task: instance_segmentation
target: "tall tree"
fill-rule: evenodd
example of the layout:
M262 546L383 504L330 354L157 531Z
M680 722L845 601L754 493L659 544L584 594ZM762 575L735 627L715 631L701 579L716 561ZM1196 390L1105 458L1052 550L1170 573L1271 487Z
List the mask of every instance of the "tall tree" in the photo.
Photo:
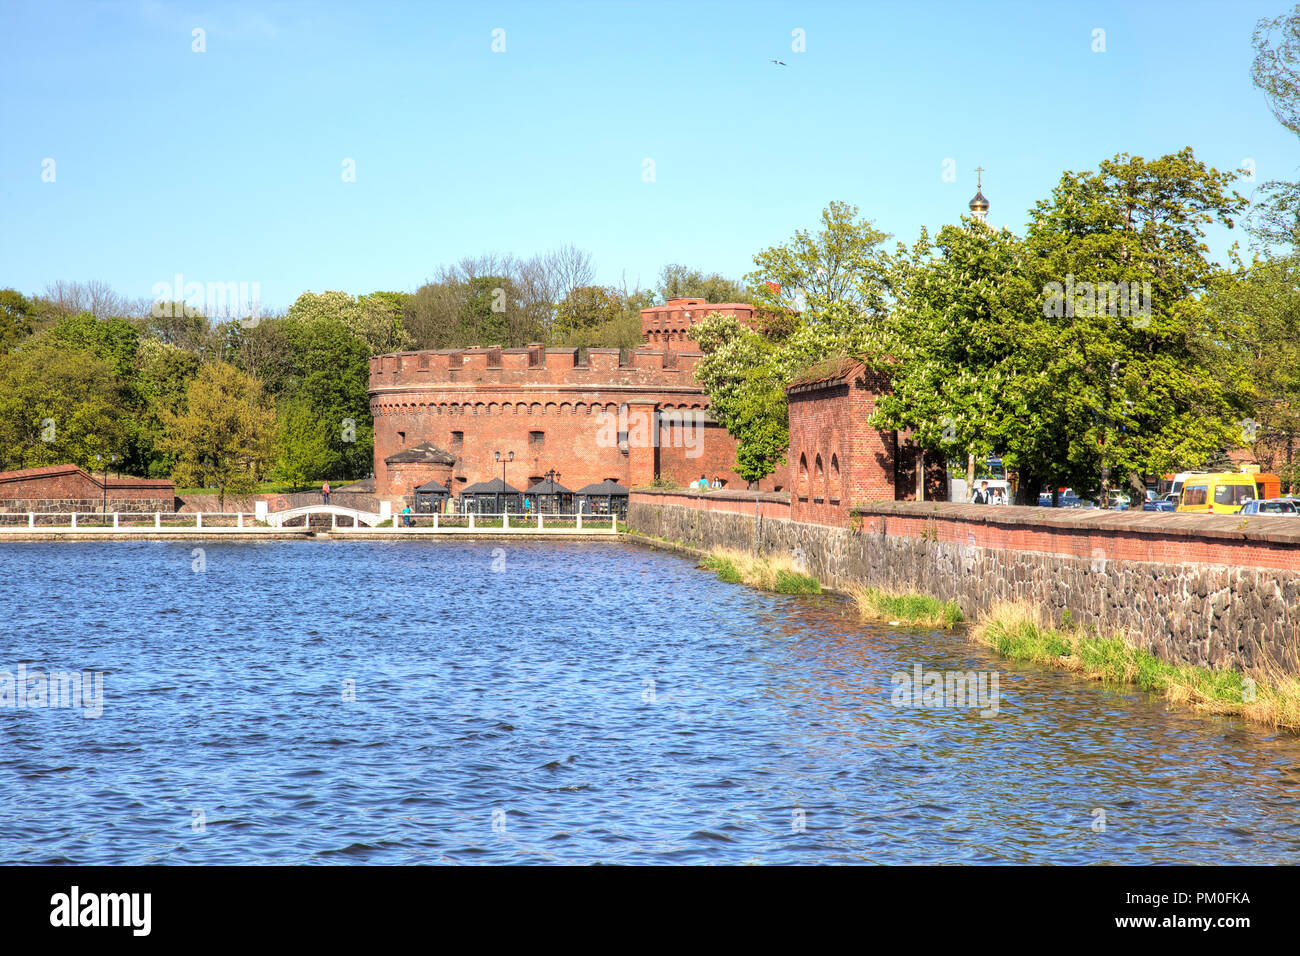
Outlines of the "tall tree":
M275 443L275 454L271 472L273 478L291 483L295 491L311 482L327 478L336 472L339 455L331 446L332 435L328 423L321 421L313 410L305 401L300 399L287 402L280 408Z
M222 509L227 494L245 494L251 492L266 471L271 454L275 420L274 406L258 380L227 363L211 362L203 365L187 389L184 408L178 413L163 411L161 416L166 430L162 445L178 461L171 478L180 486L216 487Z
M856 206L832 201L821 213L822 230L815 234L800 229L787 243L760 251L754 258L756 269L747 276L757 308L754 330L713 315L691 331L706 358L697 366L697 375L708 390L715 413L738 443L737 472L752 482L768 475L783 459L787 438L785 385L807 367L832 355L861 353L879 330L891 299L896 262L882 247L888 236L859 214Z
M881 246L890 236L878 230L870 220L859 217L858 207L847 203L833 201L821 213L821 230L815 234L805 230L797 231L788 243L762 250L754 257L755 269L746 276L756 302L769 307L810 314L813 322L822 310L834 304L844 305L864 317L882 314L888 303L891 267L889 255Z
M711 412L737 442L736 473L748 482L755 482L772 473L785 459L789 441L787 404L784 388L791 377L783 364L779 346L763 335L743 325L733 317L714 313L693 328L693 334L705 355L695 368L696 378L709 394Z
M1251 73L1253 84L1263 92L1276 119L1291 132L1300 137L1300 4L1291 13L1259 21L1252 39L1255 52ZM1252 215L1252 230L1263 243L1300 247L1300 184L1284 180L1273 180L1260 185L1260 196Z
M369 409L369 368L370 346L344 322L332 318L302 319L290 314L283 323L291 366L282 394L288 399L304 403L331 432L330 446L336 456L329 479L350 478L368 474L373 467L373 422Z
M1233 390L1238 404L1246 410L1239 443L1245 445L1260 462L1273 463L1288 491L1300 486L1300 253L1281 257L1258 257L1249 268L1242 267L1215 291L1208 306L1218 323L1214 335L1226 344L1220 378Z
M68 463L95 468L96 456L124 458L132 424L130 408L109 364L89 351L57 346L41 335L20 349L0 358L0 468L9 469Z
M33 309L32 303L21 293L13 289L0 289L0 355L7 353L20 342L33 333L32 317Z
M1204 300L1223 270L1209 258L1202 227L1217 222L1231 228L1247 202L1229 188L1233 176L1204 165L1189 148L1151 161L1122 154L1100 164L1096 172L1064 174L1051 199L1036 204L1025 243L1041 276L1056 289L1046 308L1060 347L1054 356L1058 394L1083 402L1092 421L1086 448L1071 448L1071 460L1096 462L1103 494L1111 487L1113 475L1141 489L1140 476L1160 473L1202 460L1239 435L1238 413L1217 372L1221 348L1211 334L1213 322ZM1072 283L1076 301L1067 301Z

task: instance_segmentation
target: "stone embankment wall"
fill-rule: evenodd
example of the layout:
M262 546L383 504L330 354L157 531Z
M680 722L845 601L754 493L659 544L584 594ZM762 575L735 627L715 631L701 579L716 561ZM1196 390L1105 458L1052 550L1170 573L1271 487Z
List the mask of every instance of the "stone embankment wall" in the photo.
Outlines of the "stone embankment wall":
M852 527L833 527L691 505L680 496L636 491L630 498L628 521L630 530L703 549L731 547L762 554L803 552L810 572L835 589L861 584L919 592L957 602L971 619L1003 600L1025 600L1045 607L1057 623L1067 608L1075 622L1103 634L1122 633L1168 662L1251 669L1275 660L1295 670L1300 624L1300 519L1281 517L1202 516L885 501L861 506Z

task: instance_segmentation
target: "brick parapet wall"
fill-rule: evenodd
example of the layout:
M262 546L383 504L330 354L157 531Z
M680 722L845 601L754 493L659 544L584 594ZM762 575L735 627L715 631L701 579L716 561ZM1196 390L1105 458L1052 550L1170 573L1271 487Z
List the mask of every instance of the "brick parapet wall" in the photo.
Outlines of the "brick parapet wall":
M783 518L789 515L790 495L784 492L770 492L732 491L727 489L702 491L652 489L631 491L628 503L637 502L649 505L662 504L675 505L706 511L731 513L768 518Z
M1103 633L1122 633L1168 662L1251 669L1273 661L1293 661L1300 629L1300 519L1276 517L1249 518L1243 528L1240 517L1002 507L922 502L880 502L862 505L856 529L731 513L679 496L673 499L636 494L629 503L628 526L634 531L703 549L738 548L762 554L802 551L811 573L836 589L861 584L918 592L957 602L971 619L1002 601L1024 601L1044 608L1055 623L1068 611L1075 622Z
M1196 563L1281 569L1300 573L1300 519L1284 516L1197 515L1133 511L1119 512L1090 509L1070 509L915 502L868 502L857 504L861 532L910 537L925 537L965 545L1110 560L1141 561L1165 564Z

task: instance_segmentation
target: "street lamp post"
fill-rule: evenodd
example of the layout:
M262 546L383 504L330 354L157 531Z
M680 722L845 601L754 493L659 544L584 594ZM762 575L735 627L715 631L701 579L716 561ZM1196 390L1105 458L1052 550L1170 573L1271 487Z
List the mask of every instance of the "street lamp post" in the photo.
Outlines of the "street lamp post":
M502 452L498 450L493 453L496 460L502 463L502 477L503 487L506 483L506 468L507 462L513 462L515 455L514 451L510 451L503 457ZM501 497L504 493L504 486L498 497L497 503L498 505L498 511L501 511Z
M102 463L103 474L102 489L101 521L106 523L106 491L108 467L108 463L105 463L102 455L96 455L97 462ZM111 463L115 464L117 455L113 454L110 458Z
M562 514L561 504L559 501L559 494L556 490L555 485L561 475L553 468L544 474L546 478L552 485L552 494L555 499L555 514ZM540 512L540 500L537 504Z

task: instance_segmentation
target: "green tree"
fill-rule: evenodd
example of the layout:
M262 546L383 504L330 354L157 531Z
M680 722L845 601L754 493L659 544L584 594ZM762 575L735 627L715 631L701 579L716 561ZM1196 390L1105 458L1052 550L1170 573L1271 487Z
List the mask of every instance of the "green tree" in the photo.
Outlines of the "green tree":
M33 305L26 297L15 289L0 289L0 355L7 353L15 346L33 333L32 317Z
M89 312L60 318L45 334L45 340L55 347L85 351L108 363L120 384L128 386L133 376L137 351L140 340L140 332L132 322L122 318L97 319Z
M1300 137L1300 4L1291 13L1259 21L1252 39L1255 54L1251 74L1254 85L1263 92L1275 117L1286 128ZM1300 248L1300 184L1283 180L1276 180L1260 184L1260 195L1252 214L1252 231L1265 245L1278 244Z
M359 299L340 291L328 291L321 293L304 292L289 309L286 318L299 323L312 323L322 319L340 323L367 345L367 357L405 349L411 341L402 324L402 302L398 293L376 293Z
M1234 176L1206 166L1188 149L1150 161L1122 154L1100 164L1096 172L1064 174L1051 199L1035 206L1025 244L1045 285L1056 283L1045 309L1057 338L1050 372L1061 400L1080 403L1091 424L1083 447L1071 446L1070 461L1095 463L1104 495L1114 475L1127 479L1137 491L1142 478L1199 462L1240 435L1239 415L1218 373L1223 351L1204 298L1224 274L1209 258L1202 227L1218 221L1229 227L1247 203L1228 188ZM1071 283L1076 301L1067 301Z
M96 455L124 457L131 422L130 413L109 363L86 351L55 346L42 336L18 350L0 358L0 459L5 470L68 463L95 468Z
M163 450L178 460L171 477L179 486L216 487L222 509L226 494L250 494L265 473L271 454L275 423L274 404L265 394L261 382L226 362L212 362L203 364L187 388L184 408L178 413L163 411L161 416L166 430L162 442Z
M784 387L809 366L834 355L862 353L877 339L891 299L896 262L881 246L888 237L859 215L857 207L834 201L823 210L821 232L797 231L788 243L760 251L754 258L756 269L748 275L757 309L754 330L713 315L691 331L705 356L695 371L709 393L714 413L737 442L737 472L752 482L768 475L783 459L788 436Z
M1142 490L1141 477L1199 464L1239 433L1232 387L1223 381L1223 341L1204 299L1223 274L1208 258L1200 227L1215 220L1229 224L1244 202L1226 190L1230 177L1207 167L1186 150L1150 162L1120 154L1093 172L1064 174L1052 197L1037 204L1025 241L975 222L941 230L935 258L919 247L900 274L904 295L869 359L891 373L892 394L881 400L873 420L878 427L912 428L923 446L953 455L997 452L1020 473L1019 502L1032 503L1043 483L1068 485L1083 493L1109 490L1112 474Z
M924 232L901 271L901 302L888 319L883 334L864 350L869 365L888 376L891 391L878 400L872 423L883 429L908 429L923 447L943 453L950 461L999 453L1026 471L1021 482L1036 487L1043 481L1068 483L1073 474L1064 465L1071 427L1079 410L1055 397L1040 360L1050 359L1052 337L1042 313L1040 287L1022 242L1006 230L997 232L979 223L941 228L933 247Z
M289 401L281 407L277 424L274 461L271 474L275 479L291 483L295 492L310 483L336 474L338 454L331 446L331 430L326 422L321 421L313 410L304 400Z
M373 466L373 421L369 411L369 346L342 321L329 318L307 320L296 318L291 314L283 322L289 348L286 356L292 367L285 380L284 397L305 404L331 432L330 446L336 455L329 478L346 478L369 474Z
M1241 268L1214 293L1208 306L1218 323L1215 336L1227 344L1221 378L1232 392L1236 404L1246 410L1240 440L1259 461L1274 462L1287 490L1294 490L1300 483L1300 388L1300 254L1257 258L1249 268Z
M553 335L557 342L569 343L571 339L616 322L623 313L623 307L619 291L613 287L583 286L574 289L557 305L554 323Z
M696 378L709 394L711 412L737 442L736 472L747 481L757 481L768 475L784 461L789 441L787 404L784 388L790 378L777 345L759 333L744 326L733 317L713 313L695 327L693 333L704 355L695 368Z
M889 301L892 265L888 253L881 247L889 236L875 228L871 221L860 217L857 206L841 202L831 202L821 213L821 230L815 234L799 229L788 243L763 250L754 257L755 269L746 276L757 304L809 314L814 322L822 310L834 304L846 306L853 312L868 318L883 314Z
M189 384L197 373L200 364L198 356L186 350L152 338L145 338L137 350L133 389L138 405L125 465L151 477L163 477L171 474L177 463L176 458L161 451L164 432L163 413L177 413L183 406Z

